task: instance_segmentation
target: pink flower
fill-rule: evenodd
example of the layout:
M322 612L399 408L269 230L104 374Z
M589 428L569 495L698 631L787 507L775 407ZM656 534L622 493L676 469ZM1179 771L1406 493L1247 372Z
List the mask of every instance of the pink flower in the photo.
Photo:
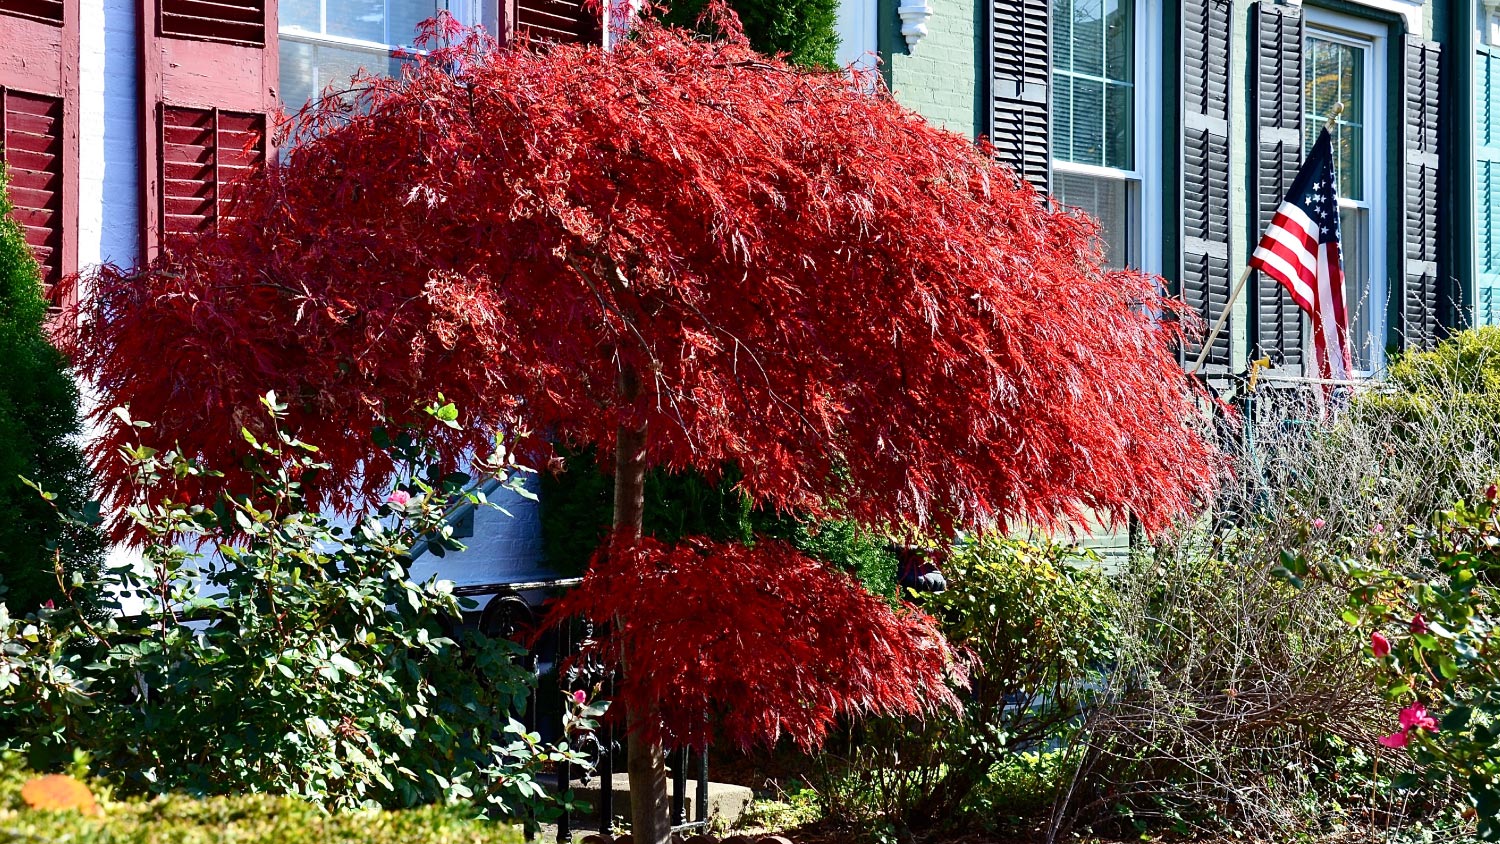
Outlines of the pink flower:
M575 702L580 705L585 704L587 696L585 692L581 690L577 690L572 693L572 697Z
M1427 621L1421 613L1415 614L1410 623L1410 631L1414 634L1426 634L1431 631Z
M1500 489L1494 483L1486 487L1485 494L1486 499L1492 502L1496 500L1497 496L1500 496Z
M1326 525L1326 521L1320 517L1313 520L1312 524L1315 529L1323 529Z
M387 499L387 502L398 507L404 507L409 503L411 496L407 491L398 489L392 492Z
M1407 746L1409 739L1408 732L1404 729L1387 736L1380 737L1378 741L1381 745L1391 748L1402 748Z
M1424 705L1417 702L1401 710L1399 717L1399 721L1404 730L1420 729L1437 732L1437 722L1429 714Z
M1388 637L1377 631L1371 634L1371 648L1374 655L1378 658L1388 657L1391 652L1391 646Z
M1385 526L1381 523L1376 523L1372 529L1374 533L1378 534L1382 534L1385 530Z

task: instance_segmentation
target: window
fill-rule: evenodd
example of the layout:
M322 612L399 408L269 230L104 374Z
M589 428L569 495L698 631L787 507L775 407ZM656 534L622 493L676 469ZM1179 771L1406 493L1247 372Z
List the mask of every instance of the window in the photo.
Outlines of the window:
M370 73L393 74L399 72L402 60L392 52L410 46L415 37L417 24L450 7L446 0L282 0L279 7L281 97L288 111L295 111L330 84L346 81L362 69Z
M1147 131L1155 122L1144 119L1147 98L1156 87L1144 78L1155 16L1146 0L1053 0L1052 91L1052 136L1053 192L1060 202L1080 209L1099 221L1107 261L1113 266L1151 268L1158 262L1147 252L1158 238L1146 237L1147 208L1156 206L1146 192L1160 189L1142 176L1142 165L1150 160L1155 138Z
M1385 145L1387 134L1381 97L1375 93L1383 90L1383 68L1377 43L1383 35L1379 28L1355 19L1310 16L1304 51L1304 107L1305 149L1310 150L1337 102L1345 107L1330 129L1339 183L1341 251L1352 360L1357 370L1371 373L1384 365L1388 287L1384 270L1384 215Z

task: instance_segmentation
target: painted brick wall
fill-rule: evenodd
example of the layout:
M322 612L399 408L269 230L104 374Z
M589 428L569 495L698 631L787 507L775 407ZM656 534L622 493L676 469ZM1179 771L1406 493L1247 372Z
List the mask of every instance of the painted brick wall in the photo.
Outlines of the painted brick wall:
M881 0L878 4L880 53L887 59L884 68L888 83L899 101L938 125L972 137L984 131L986 119L982 110L984 92L981 81L980 48L976 33L984 31L975 24L985 4L968 0L928 0L934 12L927 25L930 33L919 41L912 55L908 55L905 41L900 34L901 21L896 12L897 0Z

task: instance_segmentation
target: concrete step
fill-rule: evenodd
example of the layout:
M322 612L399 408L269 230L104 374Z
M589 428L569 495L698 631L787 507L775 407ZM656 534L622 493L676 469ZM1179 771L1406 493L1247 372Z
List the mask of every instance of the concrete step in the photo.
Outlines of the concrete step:
M753 800L753 792L749 787L709 781L708 786L708 820L731 826L741 818ZM571 784L575 797L591 806L591 813L586 816L575 815L574 827L597 830L597 814L600 803L602 779L594 775L586 784L575 780ZM627 773L616 773L612 779L614 816L620 819L627 819L629 814L629 778ZM697 822L697 782L690 778L686 783L685 818L686 822ZM674 783L669 777L668 784L669 800L674 791ZM550 790L555 792L555 779ZM586 823L591 817L595 823Z

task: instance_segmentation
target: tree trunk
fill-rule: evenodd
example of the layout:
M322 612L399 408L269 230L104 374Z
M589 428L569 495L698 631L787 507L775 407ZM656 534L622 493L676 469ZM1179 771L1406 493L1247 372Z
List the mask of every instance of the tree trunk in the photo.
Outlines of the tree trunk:
M626 712L627 732L627 764L631 810L631 833L634 844L670 844L671 822L667 786L667 777L662 748L658 743L644 741L638 736L637 719L646 713ZM625 548L641 537L644 499L646 429L621 425L617 432L614 487L613 542L617 548ZM640 394L639 375L627 368L621 372L617 387L622 410L631 406ZM627 670L630 654L624 654Z

